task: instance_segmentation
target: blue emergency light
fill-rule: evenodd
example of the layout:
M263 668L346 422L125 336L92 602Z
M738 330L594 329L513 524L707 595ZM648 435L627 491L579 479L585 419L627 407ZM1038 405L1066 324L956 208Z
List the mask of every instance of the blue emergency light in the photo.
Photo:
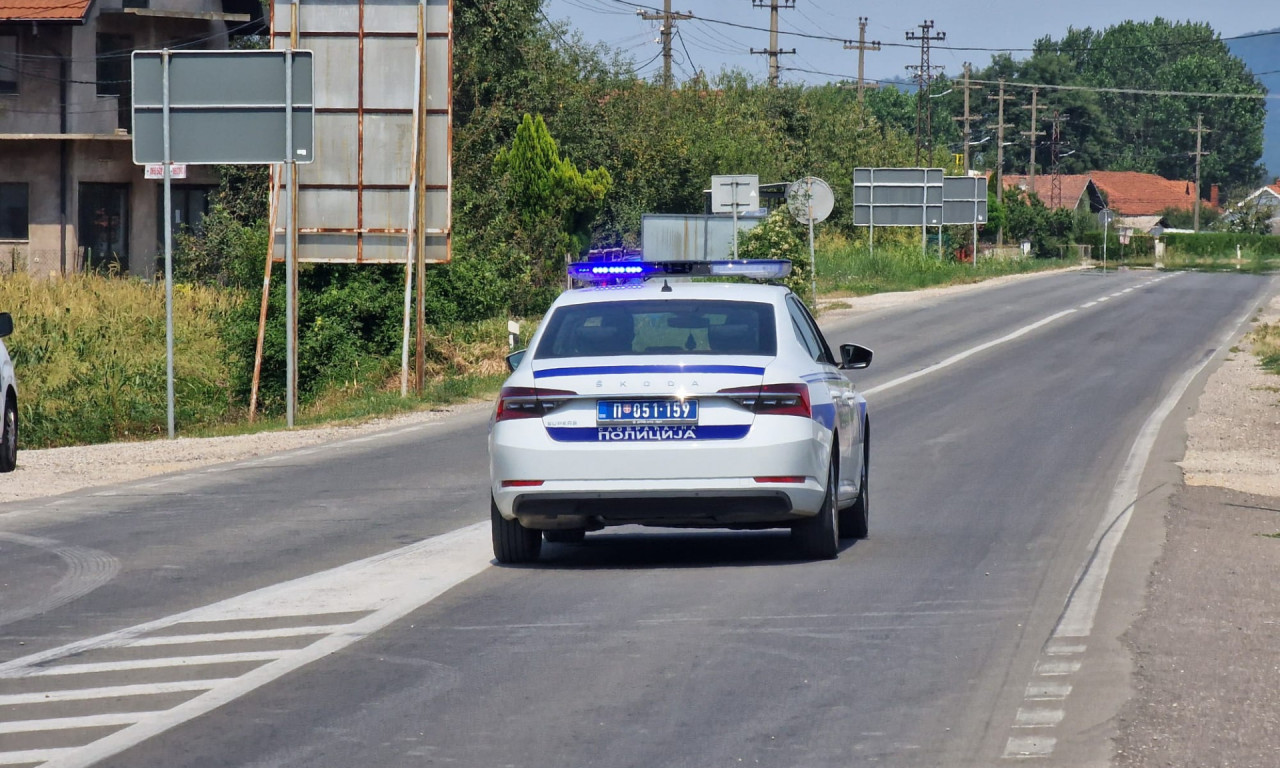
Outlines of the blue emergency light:
M613 284L630 280L646 280L655 276L686 277L739 277L754 280L778 280L788 276L792 266L790 260L773 259L767 260L676 261L575 262L568 266L569 276L584 283Z

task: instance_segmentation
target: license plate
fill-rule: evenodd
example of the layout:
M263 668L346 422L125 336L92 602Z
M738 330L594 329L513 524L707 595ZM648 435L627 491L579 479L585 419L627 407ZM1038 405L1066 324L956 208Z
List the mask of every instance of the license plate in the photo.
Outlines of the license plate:
M597 402L597 423L602 424L653 424L676 423L696 423L698 416L698 404L696 400L603 400Z

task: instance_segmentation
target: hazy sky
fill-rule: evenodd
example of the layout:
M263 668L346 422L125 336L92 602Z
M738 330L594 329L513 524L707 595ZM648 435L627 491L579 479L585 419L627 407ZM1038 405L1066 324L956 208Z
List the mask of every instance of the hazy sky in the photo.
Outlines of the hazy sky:
M881 51L866 53L866 75L872 79L896 79L908 76L905 66L919 63L919 44L906 42L905 33L929 18L935 22L935 32L946 32L946 41L933 44L932 63L956 74L967 60L980 67L989 62L992 52L949 50L953 47L1008 49L1027 48L1045 34L1059 39L1069 26L1103 28L1128 19L1149 20L1157 16L1180 21L1207 21L1224 37L1280 27L1280 3L1275 0L1164 0L1158 1L1078 0L1074 2L1022 0L875 3L838 0L795 0L795 8L780 11L780 30L857 39L859 15L870 18L866 37L886 44ZM657 24L637 17L636 7L662 8L662 0L628 3L615 0L548 0L545 13L554 20L566 20L591 42L603 42L627 52L647 75L661 70L661 59L650 60L659 52ZM739 67L763 77L767 70L766 56L748 54L748 48L768 48L768 33L697 20L679 22L674 71L679 79L700 68L711 74L726 66ZM856 76L856 51L845 50L841 43L784 35L779 39L782 49L797 48L797 55L780 57L781 66ZM751 0L673 0L672 10L749 26L769 28L769 10L752 6ZM782 72L786 81L824 82L833 78L794 71ZM1272 74L1263 80L1273 93L1280 91L1280 78ZM1015 58L1028 54L1014 51Z

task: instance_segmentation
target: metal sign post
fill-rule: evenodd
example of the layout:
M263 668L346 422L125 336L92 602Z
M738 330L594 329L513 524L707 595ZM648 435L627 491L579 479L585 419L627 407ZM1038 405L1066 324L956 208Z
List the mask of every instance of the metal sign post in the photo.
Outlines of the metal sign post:
M730 212L733 218L733 258L738 259L738 216L740 208L753 205L753 199L758 205L759 195L759 180L757 175L718 175L712 177L712 213ZM747 191L746 200L742 200L740 192L744 187Z
M310 51L163 51L134 51L131 60L131 96L133 124L133 160L138 166L161 162L164 205L167 401L168 435L175 437L172 259L172 181L175 163L198 164L253 164L284 163L290 175L298 156L309 162L313 157L312 55ZM289 424L293 423L295 372L290 371ZM296 206L291 198L289 213L290 229L296 232ZM295 87L295 76L305 84L301 94ZM290 363L294 363L296 348L291 346Z
M834 207L834 196L828 184L820 178L808 176L789 185L786 195L788 207L793 217L798 221L807 222L810 255L811 259L811 287L814 306L817 307L816 271L816 258L814 238L815 223L823 221L829 216Z
M927 248L928 226L943 224L943 188L944 170L940 168L855 168L853 178L854 226L868 226L871 230L869 239L873 248L874 226L911 226L921 228L922 250Z
M167 434L170 439L175 438L175 406L173 306L172 231L171 148L170 99L170 52L167 48L162 51L162 72L163 156L164 242L166 337Z
M1108 227L1113 218L1113 214L1110 208L1105 208L1098 212L1098 217L1103 227L1103 273L1105 274L1107 266Z

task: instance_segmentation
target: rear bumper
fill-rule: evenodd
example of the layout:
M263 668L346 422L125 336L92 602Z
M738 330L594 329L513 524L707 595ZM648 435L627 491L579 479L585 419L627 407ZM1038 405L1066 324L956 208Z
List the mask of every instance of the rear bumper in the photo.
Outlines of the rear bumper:
M812 420L786 416L758 416L746 437L735 440L664 441L609 443L568 443L552 441L538 419L496 423L490 434L490 465L493 497L502 516L536 528L591 527L629 523L718 527L784 524L816 514L823 503L827 465L831 452L831 433ZM758 483L756 477L803 476L803 483ZM537 487L503 487L503 481L541 481Z

